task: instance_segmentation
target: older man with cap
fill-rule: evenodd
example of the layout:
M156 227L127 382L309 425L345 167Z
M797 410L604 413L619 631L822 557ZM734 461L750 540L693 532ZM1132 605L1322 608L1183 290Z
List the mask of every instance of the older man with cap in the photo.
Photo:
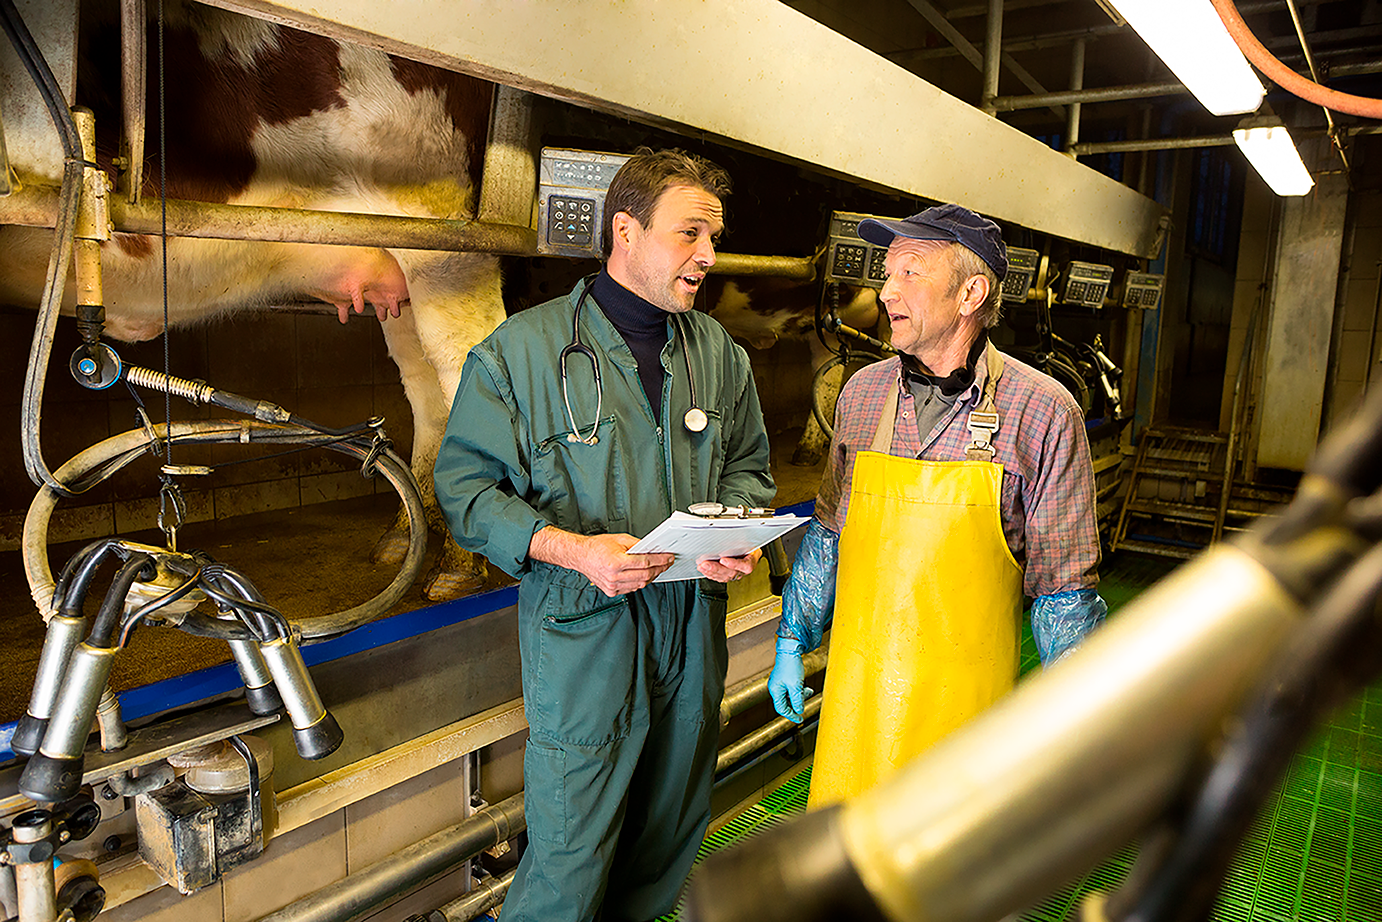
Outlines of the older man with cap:
M872 786L1011 690L1017 677L1023 595L1032 597L1032 628L1043 663L1051 665L1103 619L1107 608L1095 589L1100 555L1090 454L1081 410L1059 382L995 349L986 332L999 322L1007 253L996 224L958 205L940 205L902 220L865 219L857 229L863 240L888 247L881 301L890 319L892 344L902 353L856 372L838 398L834 438L814 511L783 598L776 659L769 686L777 712L800 723L805 694L801 654L820 645L824 628L831 626L830 661L822 704L811 790L812 808L843 800Z

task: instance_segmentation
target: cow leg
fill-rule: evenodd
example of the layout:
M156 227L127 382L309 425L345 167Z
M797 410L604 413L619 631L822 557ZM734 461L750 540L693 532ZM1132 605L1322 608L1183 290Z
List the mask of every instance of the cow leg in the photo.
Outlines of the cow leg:
M443 536L443 548L437 564L425 579L424 593L427 598L437 600L459 597L479 589L485 577L484 561L461 550L450 537L436 500L432 469L437 454L430 433L443 429L449 409L436 372L428 362L420 342L411 310L405 310L399 318L386 321L383 328L389 352L399 369L405 392L413 412L413 446L411 466L418 482L429 529ZM408 523L406 511L400 508L397 518L376 543L371 556L376 563L395 565L401 561L408 548ZM438 569L447 574L438 581Z
M447 538L440 556L423 589L429 600L445 600L477 590L486 578L484 559L463 550L452 540L436 503L432 474L463 364L469 349L491 332L505 318L497 258L478 254L408 251L397 254L408 277L412 308L399 319L412 322L412 335L390 342L390 349L404 376L405 388L414 412L413 470L417 473L429 511L429 520ZM388 321L384 326L386 331L398 321Z

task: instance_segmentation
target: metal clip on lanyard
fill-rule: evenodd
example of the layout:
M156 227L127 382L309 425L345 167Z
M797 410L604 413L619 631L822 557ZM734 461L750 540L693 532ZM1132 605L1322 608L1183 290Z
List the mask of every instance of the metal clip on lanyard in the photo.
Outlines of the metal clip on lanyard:
M768 508L737 506L726 506L718 502L701 502L688 505L688 510L691 514L707 518L766 518L775 516L775 510Z

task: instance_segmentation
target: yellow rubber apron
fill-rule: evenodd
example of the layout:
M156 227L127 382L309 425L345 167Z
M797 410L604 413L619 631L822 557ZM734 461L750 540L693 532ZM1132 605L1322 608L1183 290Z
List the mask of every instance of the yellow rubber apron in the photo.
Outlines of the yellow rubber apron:
M869 788L1012 690L1018 672L1023 571L1005 542L1000 511L1002 472L989 441L999 425L992 397L1002 370L1002 358L990 343L986 352L988 371L983 397L967 421L974 439L964 462L921 461L889 455L900 390L886 405L869 451L856 458L846 523L840 538L835 608L810 793L812 809L847 799Z

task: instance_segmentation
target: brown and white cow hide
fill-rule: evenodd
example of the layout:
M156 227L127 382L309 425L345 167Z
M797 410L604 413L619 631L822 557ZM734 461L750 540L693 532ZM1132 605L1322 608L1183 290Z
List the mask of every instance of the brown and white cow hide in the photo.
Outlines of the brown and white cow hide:
M472 218L493 85L361 47L209 7L169 0L166 14L167 196L213 202L447 218ZM335 304L344 323L348 311L375 308L415 417L412 463L435 529L439 524L431 472L464 359L470 347L505 319L497 258L481 254L176 238L168 240L170 322L187 324L227 311L313 299ZM162 321L161 269L156 238L118 234L102 250L108 335L131 342L158 336ZM84 8L78 101L97 112L99 158L107 167L118 146L119 100L101 95L119 87L118 7L114 3L93 22ZM38 304L52 231L0 226L0 296L12 303ZM453 597L478 587L484 565L450 542L425 591L433 599ZM157 83L151 62L146 193L158 193ZM406 533L395 525L376 548L376 560L397 563L406 547Z
M811 349L811 369L817 369L833 355L814 331L817 299L821 296L821 282L804 283L769 277L711 277L707 290L708 312L735 337L760 350L770 349L780 341L805 340ZM841 286L837 317L851 327L875 335L886 320L879 308L875 290L863 287ZM805 428L792 457L792 464L810 466L819 463L830 442L808 404L801 409ZM824 394L818 395L825 406L833 406L838 397L840 381L837 374L826 378ZM879 337L887 342L886 332Z

